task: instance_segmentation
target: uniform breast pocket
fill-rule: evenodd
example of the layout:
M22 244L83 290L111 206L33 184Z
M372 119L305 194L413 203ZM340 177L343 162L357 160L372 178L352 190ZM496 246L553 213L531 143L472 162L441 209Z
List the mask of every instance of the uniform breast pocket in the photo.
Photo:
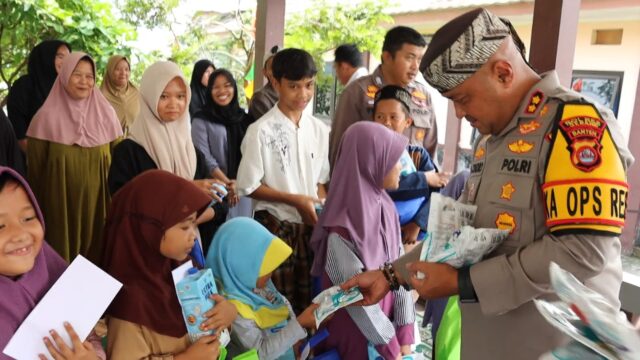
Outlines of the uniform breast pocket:
M535 225L531 210L532 204L532 198L536 192L534 191L535 181L534 177L515 176L497 175L489 188L490 194L490 208L487 215L491 217L496 228L504 230L509 230L509 236L497 251L511 253L510 248L515 248L523 245L529 242L529 237L534 233Z

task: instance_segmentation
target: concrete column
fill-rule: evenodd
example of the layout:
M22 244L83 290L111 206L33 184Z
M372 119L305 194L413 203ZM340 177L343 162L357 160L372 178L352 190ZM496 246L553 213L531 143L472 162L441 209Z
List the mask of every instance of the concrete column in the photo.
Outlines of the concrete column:
M556 69L560 81L564 86L569 87L571 82L580 7L581 0L535 0L529 59L532 66L540 73Z
M263 75L263 68L264 60L273 46L277 45L282 49L284 37L285 11L285 0L258 0L256 14L256 32L255 55L254 89L259 90L265 82Z
M629 189L629 195L627 199L627 203L625 225L621 238L625 252L633 249L633 244L636 234L636 228L640 223L640 141L636 140L640 138L640 72L638 76L639 80L636 90L634 109L632 115L632 121L630 131L628 138L629 149L635 158L635 163L627 170Z
M452 101L448 101L447 118L446 129L445 134L444 155L442 167L444 172L449 172L453 174L457 171L457 167L459 150L459 146L461 125L461 121L456 117L454 105Z

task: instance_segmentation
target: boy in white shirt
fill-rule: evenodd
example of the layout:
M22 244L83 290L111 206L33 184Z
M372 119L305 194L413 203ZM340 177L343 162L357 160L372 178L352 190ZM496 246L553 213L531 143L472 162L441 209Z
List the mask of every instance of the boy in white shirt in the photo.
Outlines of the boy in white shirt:
M275 271L272 278L277 288L291 303L297 315L311 303L311 283L310 268L312 261L312 253L308 245L313 228L317 220L316 207L326 196L325 185L329 179L328 145L329 139L329 128L319 120L302 112L314 97L315 76L317 72L313 59L304 49L283 49L274 56L272 68L275 88L279 95L279 100L276 105L248 128L241 147L243 157L238 170L237 185L239 195L249 196L254 199L254 218L287 243L293 250L292 256Z

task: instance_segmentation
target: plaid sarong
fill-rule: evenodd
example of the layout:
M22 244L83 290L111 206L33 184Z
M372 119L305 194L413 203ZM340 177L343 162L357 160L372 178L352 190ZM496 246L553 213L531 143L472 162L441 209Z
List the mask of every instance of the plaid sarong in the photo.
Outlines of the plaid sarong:
M264 210L255 212L254 218L271 232L290 246L293 250L292 255L272 273L272 277L273 283L283 296L289 300L296 314L299 314L311 304L312 284L310 272L313 259L312 252L309 247L309 241L313 230L312 226L280 220L268 212Z

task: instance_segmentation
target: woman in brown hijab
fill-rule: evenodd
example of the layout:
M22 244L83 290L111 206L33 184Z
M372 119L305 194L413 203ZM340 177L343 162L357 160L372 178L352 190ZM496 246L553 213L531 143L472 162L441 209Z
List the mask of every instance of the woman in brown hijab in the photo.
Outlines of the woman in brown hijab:
M217 358L219 345L215 336L206 336L190 345L172 278L171 271L187 259L196 239L196 218L209 207L211 199L191 182L163 170L148 170L130 181L114 196L107 220L102 268L123 284L122 289L107 311L109 332L107 351L108 358L116 359L127 358L143 359L172 355L177 359L183 358L188 359L206 356L211 359ZM208 329L221 330L230 326L237 314L235 307L220 296L214 295L215 305L212 311L203 314L210 319L204 321Z
M123 132L123 137L126 138L129 132L129 128L139 113L139 91L130 81L131 70L129 61L126 57L119 55L115 55L109 58L100 89L102 93L113 107L122 126Z

